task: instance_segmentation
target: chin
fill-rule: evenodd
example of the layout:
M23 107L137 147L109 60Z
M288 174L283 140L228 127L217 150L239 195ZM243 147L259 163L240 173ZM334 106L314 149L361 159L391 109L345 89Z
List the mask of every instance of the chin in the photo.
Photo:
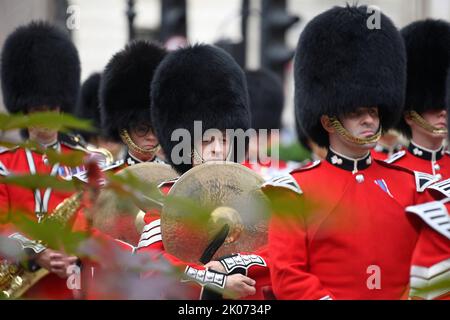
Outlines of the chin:
M375 146L378 144L376 143L369 143L364 145L363 144L364 148L368 149L372 149L376 147Z
M429 137L435 139L443 139L447 138L447 133L433 133L426 130L423 130L424 133ZM437 127L438 129L443 130L449 130L446 127L444 128Z
M444 134L431 134L432 137L436 139L445 139L447 138L447 134L446 133Z
M375 147L377 143L375 142L371 143L368 143L364 144L360 145L362 144L351 143L353 147L356 147L361 149L362 150L368 150L366 151L373 149ZM364 137L359 137L362 138L366 138Z

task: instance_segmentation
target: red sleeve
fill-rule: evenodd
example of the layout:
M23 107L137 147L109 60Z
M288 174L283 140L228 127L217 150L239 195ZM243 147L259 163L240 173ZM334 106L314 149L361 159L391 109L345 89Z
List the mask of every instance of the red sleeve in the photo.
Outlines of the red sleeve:
M274 217L270 223L269 235L270 271L273 291L277 299L284 300L290 300L305 299L309 300L322 299L333 299L331 292L324 288L318 278L308 270L308 251L305 224L301 218Z
M147 213L144 219L146 223L137 250L137 254L148 254L153 259L157 260L161 259L167 262L181 273L180 280L186 284L189 299L199 299L204 291L203 288L206 286L215 286L223 289L225 286L227 277L223 274L210 270L206 270L204 266L183 261L165 251L162 240L160 222L160 216L158 211L152 211ZM149 272L142 275L142 277L147 278L152 276L155 272Z
M128 243L118 239L116 239L107 234L106 234L95 228L92 228L91 231L90 237L95 240L100 242L105 245L108 245L108 247L113 248L117 248L128 252L133 253L135 249L132 245Z
M413 299L450 299L450 216L449 214L450 204L446 198L445 200L433 201L413 206L407 207L406 212L419 224L419 236L413 253L410 278L410 297Z
M410 288L411 286L410 297L413 299L441 299L450 300L450 240L424 223L413 255L411 271L411 277Z
M170 254L165 251L162 239L160 222L160 215L158 210L153 210L146 213L144 220L146 224L141 235L137 249L137 253L146 253L150 254L156 258L163 258L167 260L171 265L178 268L184 272L187 267L190 266L199 270L204 270L205 268L203 266L185 262Z

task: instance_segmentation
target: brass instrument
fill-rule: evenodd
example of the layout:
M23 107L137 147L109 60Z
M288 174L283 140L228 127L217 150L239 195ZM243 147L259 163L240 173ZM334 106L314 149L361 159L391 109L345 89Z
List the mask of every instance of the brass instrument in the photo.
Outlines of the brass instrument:
M7 260L2 260L0 263L0 295L10 299L20 298L24 293L43 278L49 274L48 270L41 268L35 271L28 271L20 264L11 262ZM81 191L66 199L57 206L51 215L47 216L42 222L44 223L48 221L56 221L64 227L70 219L71 219L80 206L83 192Z
M75 136L70 136L70 139L78 145L81 149L89 154L95 154L100 155L100 157L104 160L102 161L101 162L101 167L105 167L110 165L114 163L114 157L110 151L104 148L96 146L92 144L88 143L79 135L73 135Z
M102 167L106 167L114 163L114 157L110 151L104 148L95 146L91 144L87 144L85 147L88 152L92 154L100 154L102 158L103 156L104 162L103 164L102 162Z

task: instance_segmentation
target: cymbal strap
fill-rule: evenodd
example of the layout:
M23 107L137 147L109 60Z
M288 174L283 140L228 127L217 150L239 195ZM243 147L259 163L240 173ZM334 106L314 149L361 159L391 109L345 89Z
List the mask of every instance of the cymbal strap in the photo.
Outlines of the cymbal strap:
M201 263L205 264L209 262L217 251L222 245L227 237L230 230L229 224L225 224L211 242L204 251L202 255L199 260Z

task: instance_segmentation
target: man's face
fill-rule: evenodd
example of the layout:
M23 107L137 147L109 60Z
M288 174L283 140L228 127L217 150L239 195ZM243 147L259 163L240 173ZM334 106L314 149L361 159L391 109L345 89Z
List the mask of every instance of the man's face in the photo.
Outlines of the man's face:
M433 126L439 129L443 129L447 130L447 111L444 109L440 110L435 110L427 111L421 114L424 120ZM436 138L446 138L446 133L436 134L428 131L419 126L413 121L406 121L411 127L412 130L419 131L429 136Z
M361 107L355 111L345 115L340 118L341 122L345 129L351 133L355 137L364 139L373 136L378 132L380 124L380 120L377 107Z
M43 127L29 127L28 129L30 140L35 141L42 144L49 144L54 142L57 138L58 131L54 129ZM45 106L39 107L33 107L28 109L28 114L39 112L47 112L49 111L60 112L60 108L52 108Z
M131 138L136 145L145 150L150 150L156 147L159 143L159 142L150 125L147 123L142 122L135 125L130 128L129 133Z
M207 162L210 161L223 161L227 160L230 149L229 142L226 133L223 131L214 130L210 131L208 129L205 133L201 142L196 143L196 149L199 154L201 154L203 161ZM193 166L200 164L198 159L193 158ZM201 149L199 147L201 143Z

